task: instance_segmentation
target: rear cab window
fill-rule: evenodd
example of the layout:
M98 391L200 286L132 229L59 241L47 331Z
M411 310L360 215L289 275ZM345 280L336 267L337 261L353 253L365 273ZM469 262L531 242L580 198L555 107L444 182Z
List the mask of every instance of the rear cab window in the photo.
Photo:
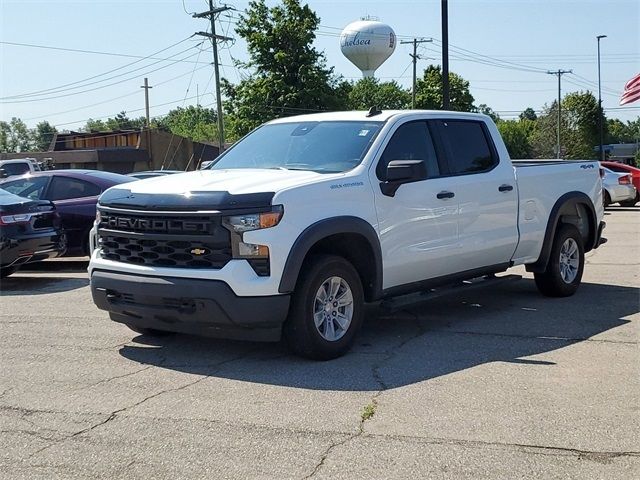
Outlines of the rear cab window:
M6 163L1 165L0 167L4 170L5 174L9 176L26 174L30 172L30 168L28 162L16 162L14 163Z
M432 122L437 128L440 144L446 155L448 175L461 175L488 172L498 165L499 161L497 153L484 123L480 121L470 120L455 120L451 119Z

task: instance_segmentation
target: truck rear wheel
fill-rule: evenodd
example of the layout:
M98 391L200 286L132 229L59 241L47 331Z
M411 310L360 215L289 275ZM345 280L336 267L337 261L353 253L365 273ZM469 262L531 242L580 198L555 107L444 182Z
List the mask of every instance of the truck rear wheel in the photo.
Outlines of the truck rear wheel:
M534 273L535 282L538 289L543 295L554 297L564 297L573 295L576 291L580 284L584 267L584 249L582 236L576 227L572 225L566 224L560 227L555 236L548 264L544 273Z
M284 338L292 351L301 356L317 360L326 360L338 357L346 353L352 345L363 320L364 296L360 278L353 265L343 258L335 255L315 255L306 262L293 294L289 315L284 327Z

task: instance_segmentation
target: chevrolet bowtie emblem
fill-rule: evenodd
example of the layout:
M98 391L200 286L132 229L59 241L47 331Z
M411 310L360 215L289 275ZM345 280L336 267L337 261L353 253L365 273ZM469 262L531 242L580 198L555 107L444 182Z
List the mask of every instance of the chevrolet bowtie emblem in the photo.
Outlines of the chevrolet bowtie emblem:
M195 248L191 250L190 253L197 256L206 254L207 252L207 250L205 249Z

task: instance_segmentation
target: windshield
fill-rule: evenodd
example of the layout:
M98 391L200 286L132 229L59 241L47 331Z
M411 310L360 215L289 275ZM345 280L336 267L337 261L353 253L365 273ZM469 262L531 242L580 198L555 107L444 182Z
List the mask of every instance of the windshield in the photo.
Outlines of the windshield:
M317 171L321 173L335 173L347 171L358 165L361 161L382 125L382 122L344 121L325 121L321 122L296 122L265 125L254 131L217 159L209 169L224 169L261 168Z

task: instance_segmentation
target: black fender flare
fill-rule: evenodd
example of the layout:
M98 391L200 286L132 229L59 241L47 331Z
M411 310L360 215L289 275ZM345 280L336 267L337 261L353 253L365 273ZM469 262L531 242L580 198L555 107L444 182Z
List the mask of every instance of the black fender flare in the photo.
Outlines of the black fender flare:
M535 263L526 265L526 270L530 272L541 273L546 270L549 260L556 231L561 217L560 212L562 208L567 206L574 207L579 204L586 206L589 217L589 237L585 243L585 251L589 251L596 247L598 227L597 218L592 200L583 192L572 191L562 195L556 202L551 210L546 228L543 244L539 258Z
M285 264L279 286L279 293L291 293L295 288L299 274L306 256L313 246L319 241L330 236L338 234L358 234L365 238L369 244L373 253L372 261L375 265L375 277L372 281L373 293L373 298L380 298L382 293L382 277L383 273L381 245L377 233L371 224L361 218L352 216L339 216L321 220L307 227L297 238L290 251Z

